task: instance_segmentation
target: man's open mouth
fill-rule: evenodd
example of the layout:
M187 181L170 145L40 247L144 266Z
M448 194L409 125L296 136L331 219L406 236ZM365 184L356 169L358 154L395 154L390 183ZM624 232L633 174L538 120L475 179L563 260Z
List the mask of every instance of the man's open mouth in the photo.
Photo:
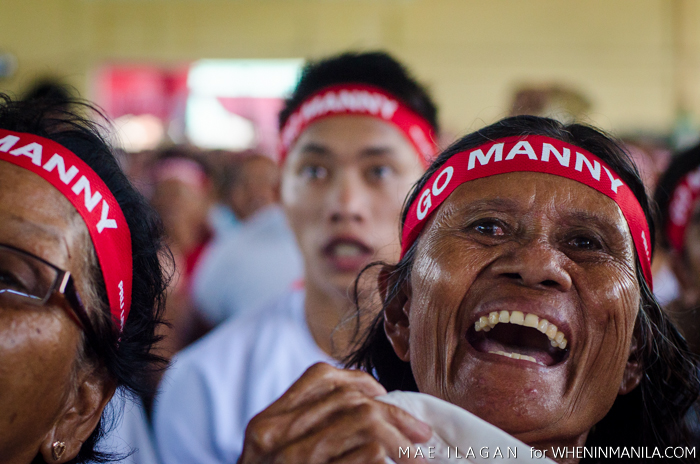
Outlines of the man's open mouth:
M478 351L532 362L544 366L551 366L562 362L566 359L568 352L566 348L568 341L564 333L545 318L541 318L533 314L525 314L520 311L509 311L503 310L492 312L479 318L467 333L467 338L470 344Z

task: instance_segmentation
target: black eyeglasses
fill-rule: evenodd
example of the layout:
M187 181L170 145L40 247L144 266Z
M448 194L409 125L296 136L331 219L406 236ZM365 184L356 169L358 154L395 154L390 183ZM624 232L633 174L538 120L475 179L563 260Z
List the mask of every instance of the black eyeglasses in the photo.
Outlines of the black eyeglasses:
M37 306L44 306L52 296L57 293L62 295L72 308L76 321L90 339L94 338L95 332L86 310L75 287L74 281L70 273L28 252L6 245L0 244L0 307L4 301Z

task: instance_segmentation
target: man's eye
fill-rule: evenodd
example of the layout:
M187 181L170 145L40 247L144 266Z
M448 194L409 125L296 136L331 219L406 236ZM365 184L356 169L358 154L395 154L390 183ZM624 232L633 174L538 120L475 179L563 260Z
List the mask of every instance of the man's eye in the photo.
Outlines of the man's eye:
M308 179L315 180L325 179L328 175L328 170L322 166L314 165L307 165L302 168L301 173L302 176Z
M505 235L505 231L503 227L498 222L494 221L481 221L474 226L474 230L478 232L483 235L490 236L501 236Z
M383 165L375 166L369 169L369 176L373 179L385 179L391 174L393 170L389 166Z

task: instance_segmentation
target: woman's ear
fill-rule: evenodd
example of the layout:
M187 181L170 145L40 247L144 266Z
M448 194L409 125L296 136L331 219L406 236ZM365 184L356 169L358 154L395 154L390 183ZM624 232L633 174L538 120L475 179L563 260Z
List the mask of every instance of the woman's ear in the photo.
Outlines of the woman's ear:
M58 464L67 462L75 458L80 450L82 445L89 437L96 427L107 404L113 396L115 391L115 386L112 381L108 381L104 375L94 370L79 377L78 388L70 397L62 413L40 446L40 452L45 462Z
M618 393L620 395L624 395L630 392L640 384L643 373L643 367L640 361L638 340L641 335L638 325L635 325L635 327L631 345L630 352L625 369Z
M384 266L380 272L378 280L379 288L382 300L386 302L384 306L384 326L386 334L396 354L403 361L410 362L410 334L409 319L411 299L411 295L410 282L398 283L396 275L392 266ZM388 291L396 285L402 285L389 301L387 301Z

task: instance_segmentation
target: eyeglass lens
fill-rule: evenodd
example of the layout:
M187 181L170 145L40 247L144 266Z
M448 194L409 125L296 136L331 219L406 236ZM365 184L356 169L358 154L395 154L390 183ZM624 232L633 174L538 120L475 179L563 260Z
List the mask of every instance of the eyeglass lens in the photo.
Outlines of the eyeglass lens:
M42 304L49 298L57 279L59 271L38 259L9 248L0 246L0 298L6 298L19 299L34 304Z

